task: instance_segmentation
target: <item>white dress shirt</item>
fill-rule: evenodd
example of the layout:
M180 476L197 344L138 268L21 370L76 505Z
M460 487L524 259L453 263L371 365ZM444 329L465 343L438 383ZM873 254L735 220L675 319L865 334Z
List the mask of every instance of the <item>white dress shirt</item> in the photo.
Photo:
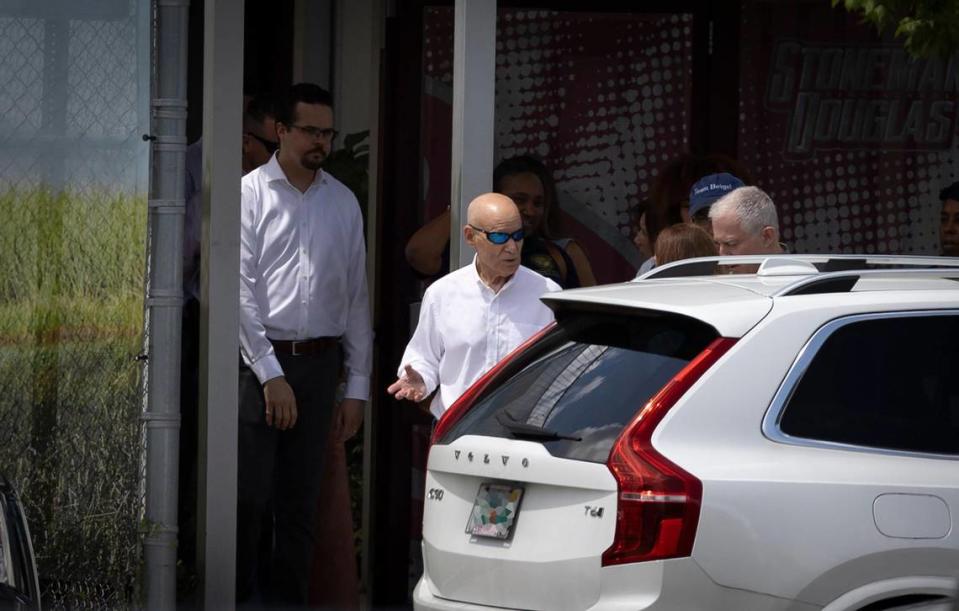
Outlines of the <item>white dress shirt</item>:
M369 396L372 334L368 296L362 216L355 196L346 186L325 172L318 171L312 184L303 194L289 182L274 155L269 162L243 177L241 192L241 224L240 343L243 359L262 383L283 373L269 340L292 340L342 336L347 376L345 397L366 400Z
M541 302L539 297L548 292L561 290L556 283L521 265L510 280L496 294L480 279L474 263L450 273L430 285L423 298L417 327L403 355L398 375L403 376L407 364L423 376L427 394L440 387L429 408L437 419L467 388L506 355L554 319L552 311Z

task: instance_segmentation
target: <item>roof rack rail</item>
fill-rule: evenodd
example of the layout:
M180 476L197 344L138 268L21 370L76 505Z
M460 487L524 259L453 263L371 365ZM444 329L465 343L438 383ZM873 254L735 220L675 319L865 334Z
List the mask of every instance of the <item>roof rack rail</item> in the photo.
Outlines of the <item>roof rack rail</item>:
M832 293L851 292L855 286L861 279L870 278L933 278L959 281L959 270L951 267L946 269L917 268L913 269L872 269L852 271L828 272L808 276L784 287L773 295L774 298L787 296Z
M785 254L774 255L750 255L696 258L683 260L656 267L635 280L642 280L710 275L714 275L720 266L761 265L768 261L777 263L767 265L767 271L760 275L802 275L815 273L810 265L815 267L819 274L832 272L883 269L959 269L959 257L942 257L899 255Z
M790 285L775 295L776 296L809 295L813 294L842 293L850 292L860 279L860 274L852 274L841 272L828 273L807 278Z

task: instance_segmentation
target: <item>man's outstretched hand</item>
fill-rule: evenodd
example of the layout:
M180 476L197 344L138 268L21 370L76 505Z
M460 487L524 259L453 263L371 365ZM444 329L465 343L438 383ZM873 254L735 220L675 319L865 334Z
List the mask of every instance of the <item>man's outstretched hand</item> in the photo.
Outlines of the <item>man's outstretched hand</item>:
M422 401L427 395L425 382L420 374L409 365L406 364L403 375L388 387L387 391L391 394L398 400L406 399L415 402Z

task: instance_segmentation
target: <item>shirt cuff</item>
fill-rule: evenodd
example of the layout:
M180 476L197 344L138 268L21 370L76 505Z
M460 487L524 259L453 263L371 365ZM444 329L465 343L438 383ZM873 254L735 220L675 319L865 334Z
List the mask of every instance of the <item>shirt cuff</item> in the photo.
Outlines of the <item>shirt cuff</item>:
M347 379L344 398L349 399L355 399L365 401L369 401L369 393L370 381L369 376L359 375L349 375Z
M248 365L254 373L261 384L262 385L271 379L285 375L274 353L261 358L254 363Z

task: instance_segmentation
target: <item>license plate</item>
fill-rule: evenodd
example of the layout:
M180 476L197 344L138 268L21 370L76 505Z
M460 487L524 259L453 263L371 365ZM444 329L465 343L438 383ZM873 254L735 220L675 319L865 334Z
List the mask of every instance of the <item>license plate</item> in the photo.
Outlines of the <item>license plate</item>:
M479 489L469 519L466 531L470 535L506 540L511 538L515 522L518 514L523 493L523 488L519 486L487 483L482 483Z

